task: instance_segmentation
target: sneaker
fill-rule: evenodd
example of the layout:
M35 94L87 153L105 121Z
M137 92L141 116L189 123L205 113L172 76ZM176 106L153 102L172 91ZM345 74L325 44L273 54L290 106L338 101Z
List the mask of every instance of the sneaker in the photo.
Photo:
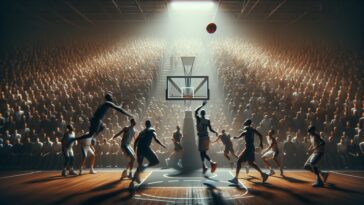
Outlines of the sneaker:
M69 175L73 175L73 176L77 175L77 174L72 168L69 172Z
M323 179L323 183L326 183L327 179L329 175L329 173L327 172L322 172L321 174Z
M245 167L246 171L246 174L249 174L249 167Z
M269 175L269 176L273 176L275 173L273 169L271 169Z
M314 187L323 187L324 183L320 180L316 181L317 182L311 185Z
M214 173L216 171L217 167L217 163L215 162L211 162L211 173Z
M125 170L122 172L121 179L122 179L127 177L128 175L127 174L127 170Z
M83 173L82 169L79 170L79 175L82 175Z
M132 181L129 186L129 191L130 193L134 193L135 191L135 186L133 181Z
M140 173L138 172L136 173L135 173L134 177L134 181L136 181L139 185L141 182Z
M269 176L268 174L264 173L262 173L262 182L265 183Z
M92 167L90 170L90 174L96 174L97 173Z
M284 176L284 174L283 169L280 169L280 175L283 176Z
M63 169L61 173L62 176L66 177L67 176L67 172L66 169Z
M239 180L235 177L233 179L227 180L231 183L234 184L238 184L239 182Z

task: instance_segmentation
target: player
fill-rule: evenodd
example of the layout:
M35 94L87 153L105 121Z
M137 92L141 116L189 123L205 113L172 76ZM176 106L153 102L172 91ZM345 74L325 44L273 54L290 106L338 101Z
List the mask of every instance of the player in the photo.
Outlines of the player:
M103 120L104 117L108 109L110 108L114 109L127 116L133 119L132 115L127 112L120 106L115 105L113 102L113 98L112 94L109 92L105 94L105 102L98 107L95 112L93 116L90 120L90 125L89 132L82 136L78 138L75 139L80 140L87 138L91 138L95 134L94 138L95 136L96 138L98 134L104 130L105 126L102 120Z
M225 132L225 130L222 130L221 136L220 134L217 139L211 143L215 143L221 140L221 141L225 147L224 151L224 155L229 161L230 159L229 152L232 156L236 158L238 158L239 157L235 154L230 134ZM232 168L233 166L233 162L231 162L232 164Z
M74 157L73 146L75 143L73 139L75 138L75 136L74 129L72 125L67 125L66 127L66 131L61 140L62 146L62 152L65 159L63 169L61 174L63 175L61 176L67 176L67 168L68 170L70 175L77 175L73 168Z
M273 160L280 171L280 175L283 176L284 176L283 170L279 161L279 153L278 144L275 137L273 136L274 134L274 130L272 129L270 130L269 130L267 138L268 143L268 147L264 150L263 151L262 155L262 159L264 163L270 170L270 171L269 175L271 176L275 174L275 173L270 164L268 160L270 159L274 159Z
M172 158L173 160L176 156L178 157L177 162L178 166L181 166L181 162L183 155L183 148L181 144L181 139L182 141L183 136L180 130L180 127L178 126L176 126L176 131L173 133L172 140L174 144L174 150L172 154L166 160L167 167L168 165L167 161L168 163Z
M268 179L269 175L261 171L261 170L257 165L255 162L255 151L254 140L254 136L256 133L259 137L260 141L260 147L263 148L262 136L256 129L251 126L252 122L250 119L249 119L244 122L244 126L243 131L238 137L234 137L234 139L238 139L242 137L244 137L245 142L246 146L245 148L239 156L239 158L237 162L236 173L235 177L229 181L234 184L238 184L238 178L242 163L248 162L249 165L254 168L261 174L263 184Z
M211 132L216 133L216 137L218 134L211 126L210 120L205 118L206 112L206 111L200 108L204 107L207 103L207 101L204 101L202 105L198 107L195 111L195 115L199 140L199 145L198 145L202 162L203 174L205 174L207 170L206 164L205 163L205 159L209 161L211 165L211 172L213 173L215 172L217 167L217 163L211 160L211 159L207 154L207 152L209 148L210 141L208 133L208 127ZM200 115L202 116L199 116L199 110L200 111Z
M98 173L94 170L95 158L95 149L93 145L92 144L93 138L85 138L87 139L80 140L82 157L81 162L80 170L79 171L79 175L81 175L83 174L83 170L86 166L86 160L89 155L90 159L90 174L94 174Z
M153 139L160 145L164 148L166 148L166 146L160 142L158 138L154 128L153 128L150 120L147 120L145 123L146 128L141 132L139 134L134 144L134 149L136 150L137 154L137 160L138 166L131 183L130 185L130 189L132 190L134 186L134 181L136 181L139 185L141 182L140 177L140 173L144 171L146 168L151 167L156 165L160 162L154 152L150 147ZM143 161L145 157L149 162L147 165L143 165Z
M130 119L130 125L126 127L125 127L118 133L109 140L110 141L121 135L122 135L121 144L121 149L125 155L129 158L129 161L126 168L125 169L122 173L120 180L124 179L126 177L132 178L132 171L136 157L133 149L130 144L135 137L135 133L136 133L135 127L136 123L134 119ZM129 170L129 175L128 172L128 168Z
M315 126L311 126L308 128L308 132L310 136L311 145L308 149L308 152L312 152L312 153L306 162L304 166L305 169L310 171L314 173L316 176L316 182L311 186L316 187L323 187L323 186L327 179L330 173L326 172L321 172L316 165L324 155L325 142L316 131L316 130ZM320 176L320 174L322 176L322 180Z

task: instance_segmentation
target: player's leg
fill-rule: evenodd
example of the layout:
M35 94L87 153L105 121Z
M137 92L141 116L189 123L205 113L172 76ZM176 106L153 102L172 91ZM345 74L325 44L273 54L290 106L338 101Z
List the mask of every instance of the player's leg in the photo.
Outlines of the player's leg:
M67 151L63 151L64 160L63 169L61 174L63 175L61 176L67 176L67 169L69 162L69 158L66 152Z
M270 151L267 152L261 157L264 164L266 168L268 168L270 171L269 175L274 175L275 173L273 169L272 168L271 163L270 165L269 160L273 158L274 152L270 150Z
M74 156L72 152L69 157L69 174L72 175L77 175L77 174L74 170L73 165L74 167Z
M320 172L317 166L316 165L322 156L322 154L318 153L313 153L306 162L304 168L312 172L316 175L316 182L311 186L316 187L321 187L323 186L323 182L320 176Z
M87 155L87 151L83 146L81 149L82 158L81 156L81 164L79 172L79 175L82 175L83 173L83 169L85 168Z
M149 162L147 166L148 167L150 167L158 165L160 162L158 158L154 152L149 148L150 149L146 149L145 152L146 155L145 156Z
M239 183L238 179L242 164L242 163L246 163L245 162L244 150L243 152L239 157L238 161L237 162L235 175L236 176L232 179L228 181L234 184L238 184Z
M94 170L95 158L95 153L93 149L92 150L92 146L91 145L88 151L88 152L90 155L90 172L91 174L95 174L98 173Z
M284 176L284 174L283 169L279 160L279 152L275 152L274 157L273 155L273 160L275 163L277 167L280 171L280 175L283 176Z
M138 184L139 183L141 182L140 175L140 171L141 173L144 168L143 166L144 154L144 150L141 150L141 148L138 148L137 151L137 161L138 165L133 178L132 180L132 184L135 180Z
M261 174L263 184L267 179L268 179L269 175L263 172L262 171L257 164L253 161L248 161L248 164L255 169Z

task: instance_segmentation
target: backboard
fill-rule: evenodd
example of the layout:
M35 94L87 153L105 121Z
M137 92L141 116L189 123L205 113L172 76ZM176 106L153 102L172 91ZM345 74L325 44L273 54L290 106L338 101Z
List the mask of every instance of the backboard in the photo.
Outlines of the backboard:
M209 90L209 80L208 76L167 76L166 95L166 100L209 100L210 95Z

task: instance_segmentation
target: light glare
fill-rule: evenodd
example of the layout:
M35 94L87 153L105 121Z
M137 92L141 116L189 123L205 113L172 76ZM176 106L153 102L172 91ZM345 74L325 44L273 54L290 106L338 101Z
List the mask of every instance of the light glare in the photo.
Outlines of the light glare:
M214 2L208 1L193 2L179 1L171 2L170 5L171 9L178 11L193 11L210 10L214 8Z

